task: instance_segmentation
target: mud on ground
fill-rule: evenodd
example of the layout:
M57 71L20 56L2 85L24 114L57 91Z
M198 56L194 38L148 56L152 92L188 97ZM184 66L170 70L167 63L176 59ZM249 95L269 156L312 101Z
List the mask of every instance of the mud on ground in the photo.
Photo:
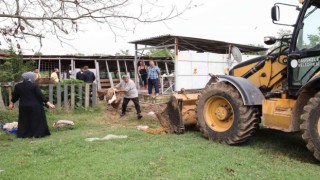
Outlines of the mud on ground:
M166 105L167 104L158 104L140 103L143 119L142 117L141 121L136 119L136 111L133 102L130 101L128 105L126 115L122 117L120 117L121 109L121 104L118 110L113 109L113 108L104 101L99 102L104 105L105 109L105 115L100 117L95 118L95 123L99 124L100 125L106 125L110 128L112 129L123 128L130 128L135 127L138 125L148 125L151 127L160 127L159 121L158 120L155 114L157 112L161 112L165 109ZM152 112L154 113L149 113Z

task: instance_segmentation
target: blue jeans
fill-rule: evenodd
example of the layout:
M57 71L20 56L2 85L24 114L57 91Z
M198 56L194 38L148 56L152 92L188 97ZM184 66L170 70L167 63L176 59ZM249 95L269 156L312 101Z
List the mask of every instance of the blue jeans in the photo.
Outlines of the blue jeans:
M155 93L158 94L159 92L159 86L158 79L148 79L148 94L152 94L152 90L154 86L155 88Z

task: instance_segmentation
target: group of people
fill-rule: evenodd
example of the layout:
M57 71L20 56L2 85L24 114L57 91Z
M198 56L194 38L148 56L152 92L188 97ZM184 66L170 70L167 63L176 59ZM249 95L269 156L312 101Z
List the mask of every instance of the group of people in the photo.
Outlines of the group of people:
M19 101L19 110L18 125L17 138L30 138L34 137L37 138L44 137L50 135L50 133L47 122L44 108L44 104L50 108L55 108L55 105L50 102L42 93L39 86L35 81L41 78L41 74L39 73L39 69L35 69L34 72L27 72L22 74L23 81L15 85L12 98L9 104L9 109L13 109L16 102ZM84 66L81 71L81 73L77 74L77 78L84 81L88 83L92 83L95 79L95 75L89 70L88 66ZM59 69L55 68L50 77L55 83L59 83Z
M123 92L124 96L122 104L122 111L121 116L123 116L126 114L126 110L127 106L130 101L133 101L137 114L137 118L140 119L142 118L140 105L139 102L138 91L136 85L133 80L132 80L126 75L122 75L122 80L119 84L115 86L117 90L115 91L119 92ZM158 84L159 79L160 71L159 67L155 65L154 61L149 61L149 67L148 67L143 63L145 62L140 62L140 66L138 68L138 74L140 78L140 80L143 84L141 85L146 86L148 83L148 94L151 95L154 87L155 91L155 95L158 96L159 94L159 82Z
M55 105L50 102L42 93L39 86L35 83L36 79L42 78L37 68L32 72L27 72L22 75L23 81L17 84L14 88L13 95L9 105L9 109L13 109L15 104L19 99L19 112L17 138L31 138L33 137L38 138L50 135L50 133L46 119L44 105L46 105L50 108L55 108ZM127 106L130 101L133 101L137 114L138 119L142 118L137 88L134 82L127 75L123 75L122 80L116 87L116 91L124 93L121 116L125 115ZM145 86L148 82L148 93L151 94L154 86L155 90L155 94L158 95L159 93L158 78L160 74L160 69L155 65L153 61L149 61L149 68L142 62L140 63L139 70L139 74ZM88 83L92 83L95 79L94 73L89 70L88 66L84 66L76 75L76 79L82 80ZM59 82L59 69L56 67L50 77L57 83Z
M55 83L59 83L60 79L59 81L59 70L58 68L54 68L54 71L51 73L50 78L53 79L53 80ZM42 78L41 74L40 73L38 68L36 68L33 73L35 74L35 81Z
M76 79L81 80L87 83L93 83L95 80L95 75L94 73L90 71L88 66L84 66L82 67L81 67L79 72L76 73Z
M160 71L159 67L155 65L154 61L149 61L149 67L145 65L145 64L142 60L138 68L138 73L140 80L142 86L146 88L147 85L148 89L148 94L151 95L152 95L153 87L155 90L155 95L158 96L159 94L159 79Z
M94 73L90 71L88 66L85 66L81 67L79 72L76 73L76 79L82 80L83 81L87 83L93 83L95 80L95 75ZM59 68L54 68L54 70L51 74L50 77L55 83L59 83L60 82L59 73ZM40 79L41 77L41 73L40 75L39 70L38 68L34 70L34 72L36 76L35 80Z

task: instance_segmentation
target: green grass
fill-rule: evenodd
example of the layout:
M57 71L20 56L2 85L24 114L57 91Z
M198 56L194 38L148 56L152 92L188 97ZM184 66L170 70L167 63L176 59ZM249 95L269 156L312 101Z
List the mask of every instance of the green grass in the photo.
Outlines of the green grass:
M38 139L16 139L13 135L0 134L0 171L0 179L112 179L315 179L319 177L319 165L307 150L299 134L290 134L264 129L260 130L249 142L239 146L229 146L210 142L202 137L199 132L191 132L181 135L153 135L136 130L135 126L139 124L147 124L154 127L158 125L152 117L147 117L142 122L134 119L133 115L126 119L111 120L109 112L105 113L99 109L85 112L79 111L73 114L52 113L47 115L50 127L54 121L60 119L69 119L75 121L76 125L73 130L51 130L52 135L46 138ZM90 137L102 137L108 134L128 135L128 139L123 139L95 142L87 142L83 139ZM16 117L17 113L13 111L3 118L11 118Z

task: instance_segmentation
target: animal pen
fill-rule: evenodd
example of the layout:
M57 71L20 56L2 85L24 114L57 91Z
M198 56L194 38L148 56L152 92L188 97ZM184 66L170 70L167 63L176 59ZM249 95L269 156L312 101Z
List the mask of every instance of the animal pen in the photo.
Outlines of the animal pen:
M192 90L204 88L210 77L209 74L224 74L224 68L230 68L237 63L233 62L235 58L230 56L234 55L231 51L235 46L243 53L253 53L267 50L264 48L219 41L213 40L189 37L169 35L160 36L129 42L135 45L135 64L137 64L145 54L147 51L155 49L167 49L173 51L172 58L174 64L173 73L167 71L165 77L170 79L172 83L166 91L180 91L181 89ZM236 55L243 57L244 60L256 57L255 55L249 55L241 56L240 52ZM139 85L139 79L135 76L135 81L138 87ZM135 66L135 74L137 74L137 69Z
M79 67L88 66L90 70L94 73L96 77L97 89L106 89L120 82L122 75L127 74L133 79L137 78L136 77L137 71L135 70L138 66L139 61L146 61L145 62L147 65L150 60L154 60L162 71L171 72L174 68L174 64L171 58L165 57L151 57L145 56L139 57L139 60L135 63L135 56L82 56L60 55L23 55L23 60L28 61L33 60L35 64L34 66L38 68L43 78L49 78L51 73L52 73L55 67L60 69L59 76L60 80L75 78L76 74L81 68ZM2 61L9 56L7 55L0 55L0 61Z

